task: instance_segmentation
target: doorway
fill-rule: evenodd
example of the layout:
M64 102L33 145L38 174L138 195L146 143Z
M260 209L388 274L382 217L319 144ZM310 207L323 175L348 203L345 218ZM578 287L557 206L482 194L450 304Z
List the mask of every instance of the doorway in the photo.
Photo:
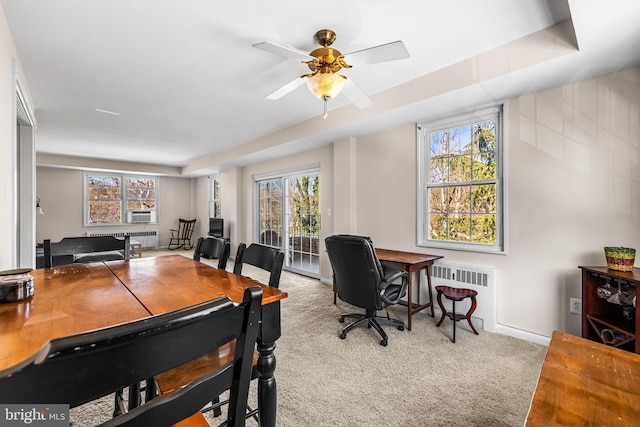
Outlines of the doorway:
M257 215L258 225L257 229L258 235L256 240L260 243L280 249L286 254L283 269L319 279L319 236L320 226L319 203L319 184L320 176L318 170L305 170L285 176L276 177L257 181L258 204Z

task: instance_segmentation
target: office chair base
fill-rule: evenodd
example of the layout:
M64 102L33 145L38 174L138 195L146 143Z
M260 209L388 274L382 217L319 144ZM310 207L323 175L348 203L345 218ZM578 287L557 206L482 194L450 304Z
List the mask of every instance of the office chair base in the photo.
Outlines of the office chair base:
M380 336L382 338L379 345L387 346L388 342L388 337L379 322L381 320L395 325L398 330L403 331L405 328L404 322L396 319L390 318L387 313L386 317L375 316L370 313L365 314L351 313L349 314L341 314L339 322L344 324L346 317L358 319L345 327L339 335L340 339L345 339L348 332L355 327L365 322L366 322L367 328L373 327Z

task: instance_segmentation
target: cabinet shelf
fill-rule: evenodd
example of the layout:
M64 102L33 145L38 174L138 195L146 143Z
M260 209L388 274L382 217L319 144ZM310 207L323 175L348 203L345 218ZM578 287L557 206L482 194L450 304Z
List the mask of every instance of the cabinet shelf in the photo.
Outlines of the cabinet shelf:
M640 353L640 339L635 335L640 332L639 307L633 308L631 319L624 318L622 305L610 303L606 300L597 296L597 288L608 283L613 284L617 283L636 288L640 283L640 269L635 269L631 272L621 272L610 270L605 267L580 267L582 271L582 303L583 307L582 318L582 337L636 353Z
M630 328L630 321L624 322L620 322L612 316L607 315L603 316L587 315L587 319L595 334L593 339L591 335L589 338L593 340L597 341L616 347L620 348L624 347L628 344L632 345L636 338L635 333ZM607 342L602 336L604 330L614 331L619 339L614 343Z

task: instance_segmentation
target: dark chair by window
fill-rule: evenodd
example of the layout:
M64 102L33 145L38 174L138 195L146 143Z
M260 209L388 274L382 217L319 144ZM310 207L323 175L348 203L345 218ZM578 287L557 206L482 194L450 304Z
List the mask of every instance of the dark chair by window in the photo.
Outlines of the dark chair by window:
M199 237L196 244L193 259L198 261L202 258L213 259L218 259L218 269L226 269L227 262L230 255L230 244L228 240L222 238L212 237L205 238Z
M179 229L170 229L171 234L170 241L168 247L169 250L173 250L182 247L185 249L189 249L193 248L191 241L192 236L195 226L196 219L191 220L179 219Z
M340 338L344 339L349 331L359 324L363 324L376 330L382 338L379 344L387 346L388 337L379 323L380 320L392 323L400 330L404 330L404 322L389 317L388 310L386 317L378 317L375 312L386 308L390 305L397 304L407 291L408 273L402 270L390 272L386 277L382 266L377 256L372 242L368 237L348 235L334 235L325 239L327 253L332 266L334 281L338 296L342 300L352 305L365 309L365 314L356 313L342 314L340 318L341 324L348 317L358 319L352 323L346 326L340 334ZM393 284L396 280L401 280L401 284Z
M235 338L235 352L229 364L190 383L168 395L161 395L103 424L142 427L169 426L186 419L203 418L200 410L212 397L230 389L230 404L227 420L230 426L244 426L247 399L252 371L252 364L260 317L262 292L258 286L245 290L243 303L237 306L226 297L177 311L113 327L50 341L31 357L0 374L0 401L4 404L22 404L30 402L46 404L65 403L74 407L99 398L129 385L170 370L226 345ZM147 353L154 357L140 357Z
M233 273L238 274L242 274L243 264L249 264L271 273L267 285L278 288L284 259L284 254L279 249L255 243L251 244L247 247L245 243L241 243L236 254Z
M52 242L48 239L44 240L44 267L47 268L75 263L83 263L118 260L130 260L130 238L128 235L123 238L118 238L111 236L79 237L67 237L58 242Z

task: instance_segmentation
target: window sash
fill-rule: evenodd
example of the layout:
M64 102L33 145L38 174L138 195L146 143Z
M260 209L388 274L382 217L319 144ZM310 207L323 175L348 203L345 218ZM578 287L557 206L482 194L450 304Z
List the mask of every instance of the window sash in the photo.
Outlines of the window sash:
M505 253L504 224L503 176L502 163L504 148L502 122L502 106L497 106L427 124L417 124L418 152L418 209L417 246L492 253ZM484 123L489 121L495 122L495 148L491 150L474 140L473 133L466 131L468 138L453 142L450 147L436 146L437 159L431 155L434 141L430 137L437 132L458 131L458 135L464 134L464 128L468 127L472 132L474 125ZM452 161L464 161L469 169L468 179L450 178L449 173L449 166ZM438 235L434 238L432 225L439 221ZM456 191L458 198L449 199L448 191ZM495 170L483 168L483 164L495 165ZM430 198L435 195L441 198L439 202ZM435 172L431 167L435 165L441 168ZM490 162L480 157L489 155ZM451 200L456 202L452 207Z

